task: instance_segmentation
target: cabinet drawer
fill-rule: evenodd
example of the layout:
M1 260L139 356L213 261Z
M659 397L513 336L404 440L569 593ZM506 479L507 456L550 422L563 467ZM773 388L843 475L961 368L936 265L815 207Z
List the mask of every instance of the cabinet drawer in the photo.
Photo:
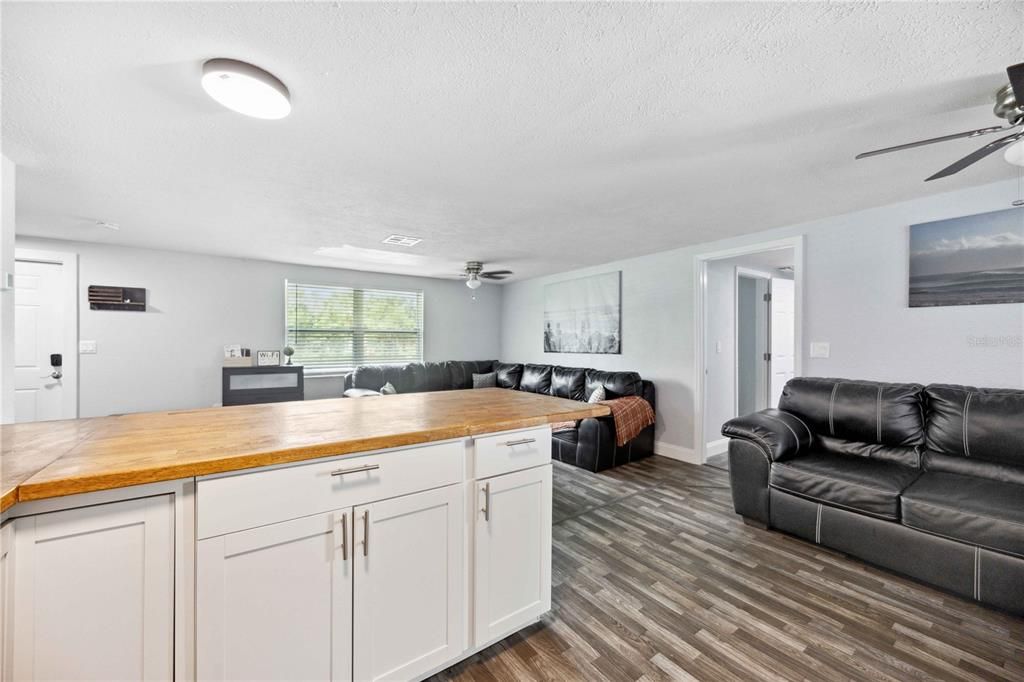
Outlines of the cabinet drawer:
M474 439L475 478L481 479L545 464L551 462L551 434L550 427L541 427L479 437Z
M465 459L465 442L446 442L362 455L355 455L259 470L201 478L197 481L197 538L201 539L300 517L389 498L464 481Z

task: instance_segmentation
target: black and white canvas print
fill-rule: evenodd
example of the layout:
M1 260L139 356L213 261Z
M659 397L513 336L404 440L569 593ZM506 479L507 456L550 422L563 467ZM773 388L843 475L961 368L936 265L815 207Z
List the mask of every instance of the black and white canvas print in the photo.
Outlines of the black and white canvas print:
M910 259L909 306L914 307L949 306L1024 302L1024 210L1016 208L989 213L914 225L910 226Z
M544 317L544 352L615 354L621 353L621 330L620 271L546 285L545 290Z

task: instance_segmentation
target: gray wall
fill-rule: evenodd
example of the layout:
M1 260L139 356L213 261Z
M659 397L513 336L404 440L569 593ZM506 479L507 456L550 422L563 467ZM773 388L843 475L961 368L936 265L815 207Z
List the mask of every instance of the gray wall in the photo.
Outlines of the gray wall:
M493 359L498 356L501 286L486 285L477 290L477 301L471 301L471 292L461 281L401 276L77 242L18 238L17 247L79 253L79 339L97 340L98 354L80 356L79 412L82 417L131 412L212 406L220 402L222 345L237 342L254 350L282 348L284 335L284 280L424 291L425 324L424 355L426 360ZM148 289L148 312L90 311L85 297L89 284L136 286ZM306 378L306 398L341 396L341 378Z
M908 309L908 228L910 224L1007 208L1016 196L1016 182L1007 181L717 242L659 253L559 275L512 283L505 286L502 314L501 354L504 359L637 371L657 384L659 417L656 435L661 453L691 458L694 438L694 255L796 235L805 235L804 349L804 374L840 376L882 380L932 382L943 381L999 387L1024 387L1024 350L1019 343L1024 331L1024 304ZM542 352L543 284L586 274L622 269L622 355L571 355ZM826 340L832 344L830 359L807 359L807 343ZM990 343L977 343L979 338L995 339Z

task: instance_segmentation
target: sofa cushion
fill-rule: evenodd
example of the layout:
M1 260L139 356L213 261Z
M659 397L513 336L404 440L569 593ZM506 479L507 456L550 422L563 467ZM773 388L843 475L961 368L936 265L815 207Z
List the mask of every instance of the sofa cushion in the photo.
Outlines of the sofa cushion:
M974 458L945 455L925 450L922 456L922 467L929 472L949 473L987 479L1024 486L1024 466L1016 466Z
M552 368L550 395L579 401L584 401L586 369L557 366Z
M867 458L813 452L793 459L773 462L771 466L770 483L772 487L826 504L856 511L890 520L898 520L900 516L900 493L919 476L920 470L914 468Z
M552 438L567 444L577 445L579 438L579 428L573 428L557 431L552 433Z
M413 365L367 365L356 368L352 374L352 384L353 388L369 389L378 392L384 384L391 383L400 393L409 392L408 375L408 369Z
M970 544L1024 557L1024 486L956 474L926 472L902 494L903 522L906 526Z
M944 385L930 385L925 390L925 401L928 424L925 445L929 451L943 455L981 459L1004 464L1024 467L1024 390L998 389L980 389L968 386Z
M642 381L638 373L626 371L618 372L587 369L586 376L585 399L589 399L589 397L597 386L604 386L607 399L612 399L625 396L642 395L643 389Z
M454 389L469 389L473 387L472 375L489 373L493 370L494 361L449 361L445 363L449 375L450 387Z
M496 372L490 372L481 374L474 373L472 376L472 388L482 388L497 387L496 379L497 375Z
M412 363L406 367L408 388L403 391L400 387L400 392L423 392L447 390L451 389L451 380L447 363L427 362L425 363Z
M497 375L497 386L503 388L515 390L519 390L523 372L523 364L495 362L493 368Z
M794 414L805 420L816 433L845 440L867 443L879 443L891 446L913 447L922 443L924 438L924 426L922 406L922 386L917 384L897 384L827 378L800 377L791 380L786 384L778 408Z
M550 394L552 367L549 365L541 365L527 364L523 366L523 373L519 390L536 393Z

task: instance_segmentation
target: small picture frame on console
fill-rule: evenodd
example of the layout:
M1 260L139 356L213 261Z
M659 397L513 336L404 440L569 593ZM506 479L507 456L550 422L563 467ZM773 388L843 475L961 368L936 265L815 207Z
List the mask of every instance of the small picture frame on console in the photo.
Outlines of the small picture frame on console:
M278 350L258 350L256 354L257 366L279 366L281 363L281 352Z

